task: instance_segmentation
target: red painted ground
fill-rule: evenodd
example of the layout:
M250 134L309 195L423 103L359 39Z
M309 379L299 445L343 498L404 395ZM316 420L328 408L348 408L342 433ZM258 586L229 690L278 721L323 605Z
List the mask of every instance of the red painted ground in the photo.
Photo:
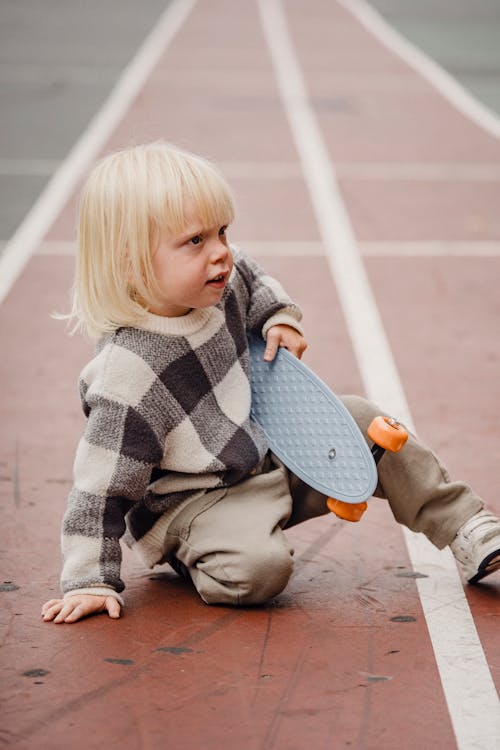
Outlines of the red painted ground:
M209 608L167 567L151 574L126 554L127 608L118 623L101 616L69 627L44 624L39 619L40 604L58 591L60 519L69 489L74 449L82 427L75 381L91 350L83 340L66 338L63 325L49 318L51 311L66 309L73 264L71 257L39 256L34 256L3 306L1 319L2 445L0 473L4 527L3 578L19 588L2 592L3 670L3 714L1 738L8 747L144 748L282 750L310 748L452 748L456 747L420 605L402 536L383 501L374 501L362 525L346 526L328 516L290 531L296 550L296 572L287 590L267 607L250 609ZM268 162L299 166L278 95L254 4L206 0L198 5L114 135L109 147L163 136L238 170L238 163L256 162L262 169L254 178L233 179L241 210L232 236L237 242L319 241L305 185L299 176L271 180ZM452 470L470 480L500 514L500 431L496 418L500 396L498 332L500 258L369 257L367 267L419 433L439 450ZM334 3L316 0L305 6L296 0L287 4L289 20L318 117L334 161L340 165L391 164L500 164L500 146L453 110L433 89L384 49ZM358 238L363 241L454 240L500 240L497 181L388 179L341 178L341 187ZM339 392L362 392L362 384L324 257L260 257L303 306L310 347L305 360ZM467 593L496 686L500 686L499 635L500 577ZM73 238L74 203L71 199L48 234L51 241ZM407 623L392 620L398 615L415 618Z

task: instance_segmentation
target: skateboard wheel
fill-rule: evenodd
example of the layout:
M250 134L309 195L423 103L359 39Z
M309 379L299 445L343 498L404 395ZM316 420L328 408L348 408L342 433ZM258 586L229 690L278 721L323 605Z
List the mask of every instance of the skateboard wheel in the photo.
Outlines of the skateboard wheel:
M368 429L368 436L375 444L386 450L393 452L397 452L401 450L405 444L408 438L408 434L405 428L398 422L392 418L388 417L378 416L371 423Z
M332 498L328 498L326 503L329 510L340 518L347 521L354 522L359 522L367 508L367 502L363 502L354 504L341 501Z

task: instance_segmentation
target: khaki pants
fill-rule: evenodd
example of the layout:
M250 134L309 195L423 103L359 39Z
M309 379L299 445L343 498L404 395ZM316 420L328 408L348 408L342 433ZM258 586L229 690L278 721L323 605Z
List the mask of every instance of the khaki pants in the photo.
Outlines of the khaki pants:
M258 473L232 487L210 491L184 508L174 519L167 532L165 554L176 558L184 565L201 597L206 603L241 605L263 603L279 593L285 588L292 571L292 550L282 529L328 512L324 495L310 488L269 455ZM378 466L379 480L375 495L387 499L396 520L414 531L423 532L439 549L449 544L462 524L482 508L483 502L464 482L452 481L434 453L411 434L408 442L399 454L386 453ZM342 398L364 435L374 416L380 415L380 410L364 398L350 396Z

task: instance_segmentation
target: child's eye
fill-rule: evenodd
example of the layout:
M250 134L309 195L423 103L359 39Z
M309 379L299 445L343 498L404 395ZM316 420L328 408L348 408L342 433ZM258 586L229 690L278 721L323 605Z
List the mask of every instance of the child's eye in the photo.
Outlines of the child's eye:
M219 236L224 236L226 233L228 227L226 226L224 226L219 229Z
M197 235L193 237L187 242L190 244L197 245L201 243L202 241L202 237L201 235Z

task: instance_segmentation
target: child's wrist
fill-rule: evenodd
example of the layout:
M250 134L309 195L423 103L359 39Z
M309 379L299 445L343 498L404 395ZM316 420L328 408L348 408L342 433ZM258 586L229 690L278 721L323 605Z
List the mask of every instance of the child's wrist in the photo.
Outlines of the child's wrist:
M265 323L262 329L262 335L265 340L269 329L277 325L286 325L294 329L303 336L304 332L302 327L296 318L285 308L285 309L279 311L268 319Z

